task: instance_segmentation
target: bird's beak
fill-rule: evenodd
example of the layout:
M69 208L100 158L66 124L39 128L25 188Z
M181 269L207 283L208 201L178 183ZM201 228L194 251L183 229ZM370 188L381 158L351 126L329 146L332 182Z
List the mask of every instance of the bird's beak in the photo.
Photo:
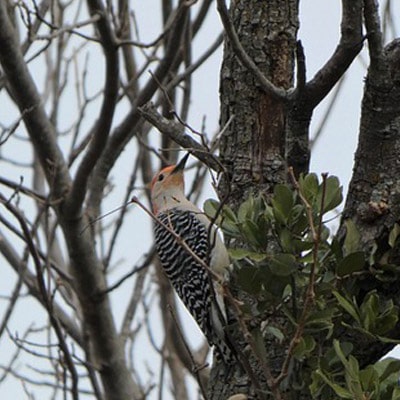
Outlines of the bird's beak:
M190 153L187 153L174 168L172 172L172 174L183 171L185 167L187 159L189 158Z

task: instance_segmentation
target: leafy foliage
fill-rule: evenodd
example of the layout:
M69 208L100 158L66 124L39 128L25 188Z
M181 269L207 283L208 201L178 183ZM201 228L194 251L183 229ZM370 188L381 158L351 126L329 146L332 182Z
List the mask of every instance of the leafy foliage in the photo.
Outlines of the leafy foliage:
M249 295L249 300L243 302L242 311L247 321L257 318L267 322L260 327L252 329L252 335L257 338L257 349L262 336L285 348L289 360L306 365L301 376L297 376L291 371L283 371L283 375L288 375L293 389L308 385L312 398L369 399L389 399L400 398L396 372L400 361L392 359L384 360L361 368L352 352L352 343L338 341L334 337L335 330L356 331L360 341L395 343L386 336L397 325L398 311L393 302L381 299L375 291L368 293L360 304L351 282L356 277L371 276L383 279L388 266L377 268L373 253L367 255L360 246L360 235L352 220L345 221L346 233L340 241L332 235L326 220L328 214L342 203L342 188L337 178L332 176L323 176L321 180L314 174L309 174L294 182L294 187L287 185L277 185L270 199L251 196L235 211L213 200L208 200L204 207L207 214L218 223L231 246L230 255L234 264L233 276L237 285ZM284 316L282 324L268 322L268 315L279 312ZM400 229L395 225L388 240L391 247L397 238ZM321 348L331 342L331 350L326 354L321 354ZM267 357L265 349L257 352Z

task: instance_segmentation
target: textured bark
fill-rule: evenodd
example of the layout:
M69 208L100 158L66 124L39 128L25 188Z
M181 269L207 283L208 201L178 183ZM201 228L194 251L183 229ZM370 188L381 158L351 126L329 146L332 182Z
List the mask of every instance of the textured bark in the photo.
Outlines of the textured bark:
M230 192L229 202L236 205L254 189L269 193L274 184L285 181L286 174L285 151L285 137L286 119L285 104L262 91L254 75L239 62L229 42L225 46L224 57L221 73L221 118L220 122L221 128L231 121L221 137L220 148L221 160L226 170L220 188L222 193ZM287 89L293 85L294 55L298 25L298 5L296 0L276 0L267 2L253 1L239 1L232 3L231 17L242 45L262 73L277 87Z
M221 130L225 127L220 142L220 158L225 169L219 187L221 198L227 197L228 203L235 208L251 193L259 193L270 194L275 184L286 181L287 171L286 154L287 106L286 100L278 100L276 95L264 91L253 73L241 64L235 54L232 44L226 41L221 76L220 90L221 106ZM230 14L241 44L249 56L268 80L278 88L286 90L293 86L296 40L298 25L298 0L275 0L266 2L242 0L232 3ZM259 398L250 382L250 378L242 371L221 371L221 365L214 364L210 380L209 394L211 399L225 399L236 393L246 393L253 398ZM279 372L283 357L282 348L276 347L269 357L271 370L275 374ZM270 391L259 366L254 360L250 360L256 377L266 394Z
M379 270L380 265L388 262L398 265L400 261L400 245L398 240L392 251L388 244L389 233L393 226L400 218L400 165L399 161L400 147L400 40L397 39L388 45L371 65L367 76L362 106L358 147L355 156L354 173L349 187L349 191L343 216L343 220L352 219L360 233L361 246L368 254L374 248L376 265L373 266ZM357 280L354 291L360 302L369 291L376 290L382 299L392 299L396 305L400 307L399 292L400 288L398 279L389 282L383 283L371 274ZM388 352L395 345L379 343L364 343L353 339L355 351L362 366L378 360ZM394 339L400 339L400 323L392 333ZM340 233L344 235L344 228Z
M275 185L287 181L287 167L292 167L296 175L308 171L310 157L308 139L310 122L314 109L335 85L360 51L362 44L362 1L342 0L341 36L337 47L325 64L310 81L306 82L306 65L301 44L297 42L298 18L298 1L278 0L265 2L240 0L232 3L230 15L241 44L246 53L276 90L268 90L268 85L262 85L253 70L245 63L240 62L234 40L225 42L220 91L221 105L221 126L220 157L225 170L219 185L220 195L235 209L250 193L270 195ZM307 366L290 365L289 379L282 381L279 388L274 388L273 379L280 374L285 357L288 343L280 344L269 338L265 344L268 354L268 367L272 376L268 376L258 363L250 360L253 371L260 388L255 389L252 380L242 371L221 371L221 365L214 365L210 380L210 399L221 399L237 393L246 393L251 398L288 398L303 399L309 398L308 388L293 389L290 380L295 377L298 367L306 371ZM290 332L286 317L277 312L269 321L272 325L281 327L283 332ZM274 253L274 239L270 238L269 251ZM294 89L294 65L297 60L296 85ZM242 299L240 291L234 295ZM281 89L286 91L282 96Z

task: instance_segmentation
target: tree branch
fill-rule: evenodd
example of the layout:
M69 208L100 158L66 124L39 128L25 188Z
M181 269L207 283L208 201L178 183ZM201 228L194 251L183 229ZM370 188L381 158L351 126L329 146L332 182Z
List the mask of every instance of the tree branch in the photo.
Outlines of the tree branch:
M119 82L119 67L117 47L116 42L112 28L106 12L100 0L88 0L88 4L91 16L101 15L101 17L96 24L101 40L106 62L106 79L103 97L103 102L98 119L92 129L92 138L88 149L78 169L67 203L67 212L72 216L78 212L85 198L87 185L90 174L100 157L106 145L112 122L117 101Z
M341 37L339 43L330 59L325 64L306 85L303 95L305 97L309 107L313 109L323 100L333 87L346 71L360 51L363 45L362 28L362 0L342 0L342 8Z
M286 100L288 96L287 90L276 86L269 80L265 76L246 52L241 43L231 20L224 0L217 0L217 8L218 10L227 35L232 45L233 50L243 66L252 72L263 90L277 100Z
M154 126L162 133L166 135L200 160L212 169L218 172L222 172L222 168L214 155L210 154L209 150L188 135L183 133L184 127L181 123L166 118L159 114L155 108L151 103L149 103L138 109L141 115L150 123Z
M159 83L164 81L179 52L177 52L177 48L179 48L184 30L186 16L189 5L182 1L178 7L175 25L173 29L163 58L152 76L133 102L131 110L124 120L114 131L99 162L90 185L90 191L88 203L91 210L97 210L99 204L101 200L104 186L109 172L113 166L120 153L132 136L141 116L137 108L149 101L159 87Z
M35 277L29 270L25 268L23 263L11 244L4 235L0 231L0 252L3 256L6 259L17 275L22 275L23 282L27 287L31 295L39 301L43 306L43 302L38 288ZM84 348L84 341L82 335L78 326L64 311L60 305L53 300L53 311L60 323L71 338L83 348Z
M42 303L46 309L52 327L58 340L58 345L61 352L67 368L71 376L71 395L74 400L78 400L78 374L69 349L65 341L64 334L61 329L60 322L57 318L53 310L53 300L47 291L43 275L43 270L39 254L37 250L27 224L25 220L18 209L16 208L1 195L0 196L0 201L5 207L17 220L21 227L22 232L25 238L30 255L31 254L36 273L36 279Z
M378 9L378 4L376 0L363 0L364 4L364 19L367 33L369 53L371 62L371 69L376 68L379 61L382 56L383 48L383 44L382 33L379 16Z
M11 91L21 113L29 135L36 150L42 167L52 191L53 198L59 199L63 197L65 193L69 189L71 182L64 158L56 141L55 129L47 117L42 100L38 92L21 53L19 44L16 38L16 34L7 15L6 2L2 1L0 5L0 62L4 71Z

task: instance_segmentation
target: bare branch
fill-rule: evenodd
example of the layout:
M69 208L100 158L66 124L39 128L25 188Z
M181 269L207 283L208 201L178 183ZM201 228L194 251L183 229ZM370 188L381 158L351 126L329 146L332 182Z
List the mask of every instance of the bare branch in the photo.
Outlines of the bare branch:
M2 27L0 31L0 61L5 73L13 95L22 115L29 134L37 152L48 182L52 186L54 198L61 198L70 185L70 179L63 156L56 142L55 131L47 116L42 103L42 100L38 92L21 53L19 43L17 42L15 32L9 20L6 8L6 4L2 1L0 4L0 26Z
M325 97L329 93L332 88L343 75L361 50L363 42L362 31L362 0L342 0L342 10L341 33L340 41L332 56L325 64L307 84L304 90L302 99L306 101L308 106L311 110L317 106Z
M106 145L110 130L114 114L118 92L119 80L119 66L116 42L107 13L100 0L88 0L89 9L93 17L97 15L101 16L96 25L101 38L101 41L105 55L106 65L106 79L103 97L103 102L98 119L95 124L92 130L91 141L88 149L79 167L67 202L68 212L73 217L79 210L85 198L87 184L90 174L100 157Z
M222 170L221 165L216 161L216 157L209 152L205 147L193 139L188 135L183 133L183 128L182 124L172 120L167 119L157 112L154 106L150 102L142 107L139 108L139 111L143 117L161 132L169 136L169 137L212 169L219 172Z
M174 28L171 33L165 54L157 68L150 79L140 92L134 102L131 110L121 124L115 129L99 162L100 167L95 170L90 189L90 194L88 203L92 210L97 210L101 197L108 173L113 166L120 153L135 132L134 130L141 118L138 108L149 101L159 87L157 82L164 82L165 79L178 54L177 47L180 45L184 29L188 6L191 6L182 1L178 7L178 12Z
M383 44L382 33L378 10L378 2L375 0L363 0L364 4L364 16L365 24L367 32L369 52L371 61L371 67L376 68L378 63L382 56L383 50Z
M217 8L220 14L221 20L224 26L227 35L232 45L233 50L240 61L249 71L251 71L264 91L275 99L280 100L286 100L288 96L287 91L274 85L272 82L267 79L247 53L241 44L230 17L226 5L225 0L217 0Z
M31 295L39 301L43 306L43 300L38 288L35 276L28 270L24 266L24 264L12 246L3 234L0 233L0 252L14 270L17 275L22 275L24 283L27 287ZM79 328L76 324L67 314L60 305L59 306L54 300L52 304L54 314L68 334L74 340L81 346L85 344Z
M71 376L72 384L71 393L74 400L78 400L79 397L78 392L78 375L68 347L65 341L63 332L62 331L59 322L54 313L53 310L52 300L49 298L42 273L42 268L40 258L25 220L17 209L0 194L0 201L13 215L18 220L28 245L29 251L33 259L36 271L36 277L40 294L44 305L48 313L51 324L58 339L60 349L64 357L66 364Z

